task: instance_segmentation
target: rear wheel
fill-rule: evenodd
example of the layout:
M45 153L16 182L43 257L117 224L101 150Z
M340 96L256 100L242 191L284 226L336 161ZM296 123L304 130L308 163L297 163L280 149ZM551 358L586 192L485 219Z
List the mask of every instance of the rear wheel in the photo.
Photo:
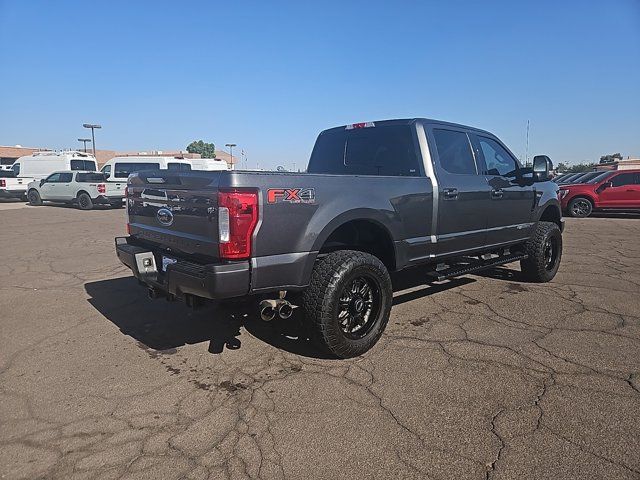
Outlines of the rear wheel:
M79 209L84 210L91 210L93 207L93 203L91 198L87 193L83 192L82 191L79 195L78 193L77 200Z
M312 273L311 283L304 293L303 303L305 308L306 320L311 328L313 340L321 347L341 358L346 358L361 355L373 347L383 333L389 318L392 301L392 287L388 271L379 259L367 253L346 250L332 253L318 261Z
M547 222L539 222L533 235L526 244L527 259L521 261L521 269L523 273L528 280L541 283L551 281L555 276L559 267L562 254L562 237L560 229L555 223Z
M27 195L28 199L30 205L34 206L38 206L42 205L42 201L38 191L37 191L33 189L29 191Z
M591 201L584 197L578 197L573 199L572 199L568 206L568 212L570 216L578 218L582 218L587 217L591 214L593 209L593 205Z

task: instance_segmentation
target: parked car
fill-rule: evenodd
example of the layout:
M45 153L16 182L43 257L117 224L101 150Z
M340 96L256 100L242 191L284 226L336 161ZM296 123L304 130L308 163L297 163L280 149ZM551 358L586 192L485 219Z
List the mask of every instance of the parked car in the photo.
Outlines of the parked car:
M45 179L32 182L28 185L27 195L30 205L40 205L44 202L51 202L75 204L82 210L91 210L95 204L108 204L115 208L122 208L126 184L124 183L106 182L105 177L102 173L89 171L62 171L53 173Z
M354 124L326 130L319 135L305 173L231 171L219 172L168 172L160 170L131 174L127 185L128 236L115 239L117 256L149 290L149 296L183 299L189 306L197 306L203 298L216 300L253 295L267 295L258 308L262 319L288 318L296 301L303 309L311 338L338 357L358 356L373 346L382 334L388 320L393 298L389 272L422 265L426 278L442 280L519 260L524 275L534 282L547 282L555 276L561 260L563 222L555 183L549 181L550 158L536 155L533 169L525 169L499 139L491 133L471 127L425 119L409 119Z
M589 216L594 211L600 210L617 211L633 211L640 210L640 170L619 170L613 171L601 172L595 177L585 183L560 186L561 205L566 214L575 217L581 218Z
M224 171L228 169L226 162L222 160L199 158L201 159L190 159L174 157L146 156L125 156L121 157L115 157L110 160L102 167L101 172L105 174L107 181L118 182L125 181L131 173L147 170L152 170L157 169L175 171L189 171L193 170L206 171Z
M567 184L571 183L576 179L583 175L584 173L585 172L582 172L578 173L574 173L567 176L560 181L556 182L559 184Z
M565 173L565 174L556 175L552 180L553 181L556 183L560 183L563 179L573 174L569 174Z
M80 171L97 171L97 164L95 158L91 155L83 152L73 151L63 151L59 152L49 151L36 152L31 155L20 157L12 164L11 169L14 174L14 178L8 178L4 181L0 181L0 197L26 199L27 185L34 181L38 181L48 176L55 171L67 170Z

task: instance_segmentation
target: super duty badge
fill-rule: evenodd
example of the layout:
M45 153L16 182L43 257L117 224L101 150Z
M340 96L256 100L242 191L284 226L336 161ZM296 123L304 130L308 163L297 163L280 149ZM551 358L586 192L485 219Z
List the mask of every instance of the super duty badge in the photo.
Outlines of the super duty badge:
M315 190L312 188L275 188L273 189L268 189L267 198L268 203L271 204L282 202L297 203L315 203Z

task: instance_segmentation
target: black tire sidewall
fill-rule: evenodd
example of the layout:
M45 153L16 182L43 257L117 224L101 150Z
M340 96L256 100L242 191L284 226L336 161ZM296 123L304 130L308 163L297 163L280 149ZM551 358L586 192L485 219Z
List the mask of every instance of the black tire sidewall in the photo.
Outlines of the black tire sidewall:
M30 190L27 194L28 199L29 203L33 206L38 206L42 204L42 202L41 198L39 194L36 190ZM32 199L33 196L33 201Z
M305 307L307 320L310 324L313 339L318 346L341 358L360 356L376 344L388 323L393 297L393 292L388 271L379 259L371 255L354 251L342 251L331 254L321 261L325 263L312 276L312 281L305 295ZM341 330L338 319L339 301L343 289L355 278L364 275L376 283L379 306L376 318L370 329L363 337L356 339L347 337ZM330 275L329 280L320 275Z
M561 230L555 223L547 222L539 222L536 230L533 236L527 244L528 259L522 261L521 265L523 272L531 281L538 282L547 282L553 279L557 273L561 262L563 244ZM544 247L547 241L551 237L555 237L556 241L556 258L554 266L551 270L547 270L545 263L545 256Z
M85 193L80 193L77 198L78 206L79 209L84 210L91 210L93 207L93 203L89 195ZM82 201L80 200L84 197L86 197L87 201L87 205L85 206L82 205Z
M587 198L585 197L576 197L570 201L567 209L569 215L575 218L585 218L589 216L592 212L593 210L593 205L591 201ZM573 212L572 208L574 204L575 203L579 201L586 201L590 205L589 212L585 215L575 215Z
M349 349L363 350L367 350L376 343L382 334L386 326L390 312L392 300L392 292L389 284L389 291L386 289L384 276L379 269L369 264L364 264L350 269L348 265L345 266L348 272L330 287L329 294L325 299L325 305L331 309L330 324L326 330L337 337L341 337L348 345ZM352 280L363 275L367 277L373 279L376 284L379 305L378 312L373 324L368 332L361 338L355 339L351 339L345 336L340 328L338 320L338 313L339 299L344 288L351 283Z

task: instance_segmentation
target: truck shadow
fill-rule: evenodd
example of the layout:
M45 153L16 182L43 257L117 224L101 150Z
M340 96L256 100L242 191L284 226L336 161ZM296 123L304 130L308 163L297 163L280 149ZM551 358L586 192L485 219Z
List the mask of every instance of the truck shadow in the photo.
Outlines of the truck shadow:
M314 358L333 358L328 354L318 349L309 339L303 324L302 308L295 309L293 317L285 321L264 322L259 317L256 298L225 302L218 304L211 303L195 310L188 309L182 302L170 302L160 299L152 300L147 297L146 289L140 286L133 276L85 283L85 289L89 297L88 302L101 314L119 328L122 333L135 339L140 347L153 356L154 352L171 354L184 345L208 342L208 351L213 354L221 354L225 349L232 350L241 348L241 327L256 338L277 348L302 356ZM392 275L394 291L402 293L395 294L393 304L397 305L473 282L471 278L463 277L450 281L434 284L427 283L427 277L417 269ZM420 286L425 287L407 292L403 291Z

